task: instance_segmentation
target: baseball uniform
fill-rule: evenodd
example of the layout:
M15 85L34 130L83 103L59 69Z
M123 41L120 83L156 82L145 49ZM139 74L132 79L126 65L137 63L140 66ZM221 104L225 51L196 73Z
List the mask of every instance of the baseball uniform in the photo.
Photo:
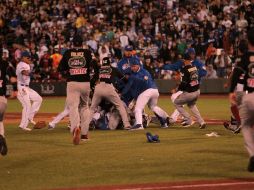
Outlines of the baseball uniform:
M22 111L22 117L21 122L19 125L20 128L24 130L28 131L32 130L28 127L29 122L30 122L35 125L34 118L35 114L38 112L42 102L42 97L35 91L29 87L30 81L30 71L31 73L29 62L28 64L30 57L30 53L26 51L21 53L21 57L22 55L22 61L19 62L16 68L17 81L18 93L17 97L18 99L21 103L23 108Z
M2 60L2 55L0 52L0 151L1 155L5 156L7 154L8 150L6 141L5 136L4 126L3 122L4 116L7 106L7 100L5 96L6 94L6 85L7 81L6 76L6 71L8 66L8 62ZM0 45L0 50L2 49Z

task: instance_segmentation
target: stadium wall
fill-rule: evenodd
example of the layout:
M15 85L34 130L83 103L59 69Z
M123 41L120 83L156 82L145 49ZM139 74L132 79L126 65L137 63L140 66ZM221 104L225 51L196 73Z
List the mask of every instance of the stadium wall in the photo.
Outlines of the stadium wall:
M40 83L36 82L32 82L31 84L30 82L30 87L39 93L40 95L45 96L65 96L66 94L66 82L46 82ZM223 87L225 86L224 85L227 81L227 79L204 79L203 81L202 79L201 89L201 93L210 94L223 94L228 93L228 89ZM169 93L169 91L173 89L176 85L175 81L171 80L167 80L157 79L159 80L155 80L158 87L160 93ZM7 85L7 95L9 95L13 89L12 85Z

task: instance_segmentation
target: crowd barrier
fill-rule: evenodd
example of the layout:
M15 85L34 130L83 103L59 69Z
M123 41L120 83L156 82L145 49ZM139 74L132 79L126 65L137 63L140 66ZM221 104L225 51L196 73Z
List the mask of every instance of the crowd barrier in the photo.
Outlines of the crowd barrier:
M66 82L41 82L43 83L35 82L31 82L29 86L40 94L40 95L45 96L66 96ZM228 93L229 89L225 88L224 85L227 81L227 79L203 79L200 88L201 89L201 93L208 94L223 94ZM167 80L157 79L155 81L158 87L160 93L169 93L169 91L176 87L176 85L175 81L171 80ZM10 94L13 89L12 85L7 85L7 94Z

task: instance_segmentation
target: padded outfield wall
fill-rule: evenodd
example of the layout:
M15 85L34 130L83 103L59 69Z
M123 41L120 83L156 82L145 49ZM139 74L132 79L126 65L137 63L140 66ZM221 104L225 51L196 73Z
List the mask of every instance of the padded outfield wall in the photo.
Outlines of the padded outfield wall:
M40 83L32 82L29 86L40 94L40 95L45 96L65 96L66 94L66 83L64 82L46 82ZM204 79L203 81L202 79L201 89L201 93L210 94L223 94L228 93L229 89L228 88L224 88L224 85L227 81L227 79ZM172 80L163 80L159 79L155 81L157 85L160 93L167 93L176 86L176 83ZM7 85L7 94L11 94L10 93L13 89L11 85Z

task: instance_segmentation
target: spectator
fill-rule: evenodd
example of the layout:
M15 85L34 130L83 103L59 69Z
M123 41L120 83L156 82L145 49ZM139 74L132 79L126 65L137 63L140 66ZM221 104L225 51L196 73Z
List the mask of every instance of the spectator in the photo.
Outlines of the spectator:
M208 79L213 79L218 78L217 75L216 69L215 71L212 64L211 64L207 66L207 75L204 77Z
M195 47L197 55L202 59L205 57L209 64L213 64L214 56L208 44L214 42L214 48L223 48L228 55L233 45L235 50L237 39L245 38L245 32L254 26L254 2L245 0L241 1L183 1L171 0L156 2L158 1L111 1L110 6L107 0L93 1L81 1L73 4L72 1L57 1L32 1L25 3L17 0L13 0L12 3L0 3L1 8L0 19L0 37L4 39L8 47L11 62L18 62L20 58L20 51L27 50L38 52L39 60L45 53L45 48L51 55L55 46L58 46L62 55L69 48L71 48L74 34L79 33L83 38L85 42L94 53L98 55L98 49L99 43L103 44L109 42L110 52L112 59L121 59L123 55L119 50L123 50L126 45L131 45L136 49L142 50L147 49L147 43L155 44L158 52L158 58L162 60L161 52L163 44L167 44L169 50L173 50L177 55L178 60L184 52L186 48ZM163 56L163 65L167 61L176 62L171 55L167 57ZM13 10L13 4L23 8ZM12 54L12 48L17 52ZM29 11L24 12L24 8ZM32 49L30 44L34 44Z
M224 78L226 75L226 68L231 65L232 62L230 58L227 54L223 49L220 50L218 49L217 55L214 61L215 66L216 64L217 70L217 76L220 78Z

